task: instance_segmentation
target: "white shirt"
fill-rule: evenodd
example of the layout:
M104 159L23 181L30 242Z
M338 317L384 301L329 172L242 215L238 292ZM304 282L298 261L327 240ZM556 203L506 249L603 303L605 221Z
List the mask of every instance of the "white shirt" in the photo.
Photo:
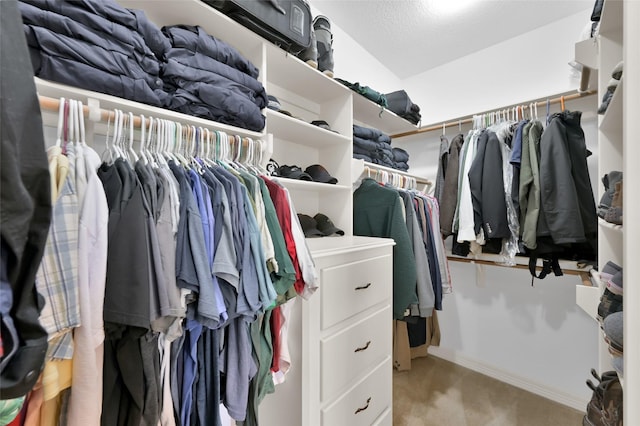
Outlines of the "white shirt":
M74 330L75 348L73 358L73 366L72 391L70 395L68 417L68 425L73 426L100 425L102 398L103 347L104 337L103 308L105 290L109 212L106 198L102 184L96 173L100 163L99 155L87 145L82 148L86 169L86 185L83 198L80 202L79 224L78 277L81 325Z

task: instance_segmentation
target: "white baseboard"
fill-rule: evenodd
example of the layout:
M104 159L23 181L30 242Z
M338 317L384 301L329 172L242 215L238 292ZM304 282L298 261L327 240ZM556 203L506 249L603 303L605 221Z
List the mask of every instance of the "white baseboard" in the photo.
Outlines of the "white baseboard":
M456 364L488 376L495 379L525 390L580 411L585 411L588 401L582 398L557 389L531 380L513 373L485 363L461 354L457 351L438 347L430 346L428 350L429 354Z

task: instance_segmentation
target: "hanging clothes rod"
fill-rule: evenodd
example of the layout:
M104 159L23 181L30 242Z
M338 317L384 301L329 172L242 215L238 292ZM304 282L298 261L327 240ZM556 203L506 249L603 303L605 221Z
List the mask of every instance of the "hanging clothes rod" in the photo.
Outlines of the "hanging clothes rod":
M509 268L521 269L529 271L529 267L526 265L518 264L510 266L500 264L489 260L477 259L463 258L455 256L447 256L448 261L451 261L463 263L471 263L490 266ZM581 278L583 285L589 286L593 285L589 271L575 270L563 268L563 273L566 275L573 275L578 276ZM540 272L543 268L537 265L536 271Z
M107 122L106 121L115 119L115 114L114 110L108 110L101 108L96 108L89 105L83 104L83 114L91 120ZM60 98L54 98L41 95L38 95L40 107L43 109L56 112L59 110L60 102ZM135 127L140 127L142 122L140 115L133 115L133 122ZM220 131L226 134L229 140L233 141L236 136L228 132ZM149 126L148 120L144 125ZM168 121L177 121L172 119L171 119Z
M41 109L44 109L58 112L60 104L60 99L40 95L38 96ZM100 121L108 121L109 119L113 120L115 117L115 112L112 110L106 110L101 108L99 109L100 117ZM93 110L94 109L84 103L83 107L83 111L85 116L89 117ZM134 125L139 127L141 124L141 118L138 116L134 116Z
M546 106L548 100L550 104L556 104L578 99L597 94L597 91L593 90L580 93L576 93L570 92L566 95L561 95L554 98L527 102L516 104L506 107L487 111L476 115L480 115L496 111L508 110L517 107L527 110L532 103L535 107L541 106L542 107ZM391 135L392 138L399 138L432 131L437 130L441 130L448 127L459 126L463 124L468 124L473 122L473 116L465 116L457 120L453 120L448 122L421 127L418 129Z

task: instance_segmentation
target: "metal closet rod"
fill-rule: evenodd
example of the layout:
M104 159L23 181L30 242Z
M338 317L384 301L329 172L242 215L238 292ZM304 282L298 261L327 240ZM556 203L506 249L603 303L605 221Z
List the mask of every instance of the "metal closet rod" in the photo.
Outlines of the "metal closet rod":
M540 106L545 107L548 100L550 104L555 104L582 98L598 93L595 89L590 91L582 92L570 92L566 95L561 95L554 98L520 103L511 105L507 107L490 110L483 113L475 114L476 115L480 115L493 112L511 109L517 107L528 109L530 104L534 104L536 107ZM468 124L473 122L473 116L465 116L460 119L438 124L431 125L414 130L391 135L392 138L398 138L438 130L449 127L458 126L464 124Z

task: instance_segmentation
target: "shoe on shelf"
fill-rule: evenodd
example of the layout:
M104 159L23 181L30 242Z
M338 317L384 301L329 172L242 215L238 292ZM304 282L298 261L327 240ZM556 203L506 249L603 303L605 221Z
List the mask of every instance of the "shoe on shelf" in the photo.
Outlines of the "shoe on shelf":
M602 176L602 182L604 186L605 190L600 200L598 207L598 217L604 218L605 213L611 206L611 205L615 191L615 187L616 183L623 179L623 172L619 171L612 171Z
M623 225L623 212L622 208L616 207L612 207L607 211L605 215L604 220L610 223L617 225Z
M587 405L586 413L583 419L583 426L614 426L622 425L622 389L617 375L615 371L604 372L601 381L595 386L589 379L586 384L594 391L591 399Z
M611 74L613 79L619 80L621 79L623 72L623 61L620 61L613 69Z
M623 307L623 298L621 295L617 295L605 288L603 294L600 299L600 302L598 306L598 319L601 324L608 316L614 313L622 311Z
M333 42L333 34L332 36L330 21L326 16L319 15L314 18L313 25L315 33L317 48L317 54L318 70L322 72L329 77L333 78L334 63L332 46Z
M305 62L314 69L318 69L318 53L316 37L314 28L312 23L309 30L311 38L311 42L309 47L300 52L297 56L300 59Z

